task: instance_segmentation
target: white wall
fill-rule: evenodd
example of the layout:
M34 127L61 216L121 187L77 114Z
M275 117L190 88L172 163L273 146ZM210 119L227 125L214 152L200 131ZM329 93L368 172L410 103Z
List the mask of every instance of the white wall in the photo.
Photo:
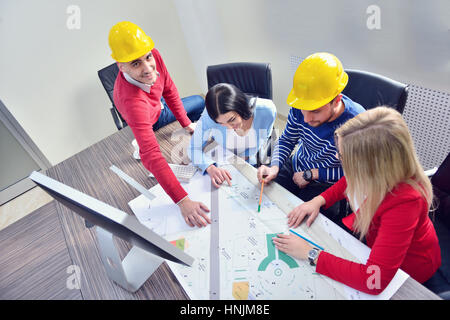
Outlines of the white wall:
M204 31L204 37L211 54L217 44L226 49L219 55L210 54L202 64L196 63L196 68L215 63L222 59L226 62L243 61L272 62L274 100L280 113L287 115L289 108L285 102L292 85L293 72L290 63L290 56L305 57L313 52L326 51L333 53L341 59L345 69L360 69L381 74L402 82L414 84L450 93L450 0L413 1L407 0L338 0L317 0L313 1L301 0L226 0L179 0L174 3L181 2L203 3L207 11L203 11L194 18L188 15L181 16L182 24L194 29L198 23ZM380 29L368 30L367 21L373 15L365 12L370 5L377 5L380 10ZM190 52L197 50L198 46L189 47L191 37L196 40L202 36L194 33L186 36ZM202 17L216 16L216 23L205 27Z
M110 0L57 0L0 0L0 97L12 113L53 165L116 131L109 110L109 101L97 76L97 70L113 62L107 42L108 31L112 25L121 20L130 20L141 26L153 39L161 52L182 96L206 92L206 65L239 61L268 62L272 63L274 97L279 113L287 115L289 107L284 103L292 85L291 56L305 57L313 52L328 51L338 55L346 68L361 69L383 74L396 80L446 92L450 92L450 0L338 0L226 0L134 0L130 1ZM69 16L66 12L68 5L78 5L81 10L81 30L68 30L65 23ZM367 8L373 3L380 8L381 30L367 29Z
M135 22L154 40L156 46L162 54L166 64L182 96L201 93L197 80L191 81L195 73L190 59L173 2L165 0L145 0L124 1L99 0L91 1L85 0L59 1L49 0L29 1L21 0L0 0L0 98L29 135L52 164L56 164L109 135L117 131L109 111L110 103L97 75L98 70L114 62L111 57L107 39L110 28L119 21L128 20ZM72 14L66 12L69 5L77 5L80 9L80 29L69 30L65 24Z
M179 18L192 63L196 72L195 76L203 91L206 95L207 89L206 69L208 65L219 64L227 61L227 54L223 31L226 27L220 19L220 12L215 1L201 0L174 0L174 2Z

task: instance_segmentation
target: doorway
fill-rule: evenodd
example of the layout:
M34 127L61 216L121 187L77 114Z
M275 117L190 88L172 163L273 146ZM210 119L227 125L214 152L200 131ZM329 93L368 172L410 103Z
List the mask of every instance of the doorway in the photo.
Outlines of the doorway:
M31 172L45 170L52 166L51 164L33 142L8 110L0 99L0 205L5 203L36 186L28 177Z

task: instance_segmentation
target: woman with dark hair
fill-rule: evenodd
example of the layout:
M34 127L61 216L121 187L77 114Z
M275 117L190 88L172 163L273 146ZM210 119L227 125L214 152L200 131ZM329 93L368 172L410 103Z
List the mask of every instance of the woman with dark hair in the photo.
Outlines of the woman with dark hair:
M220 83L210 88L205 98L205 108L197 124L188 149L188 155L194 165L200 168L203 173L207 172L211 177L213 185L218 188L225 180L231 186L231 176L228 171L217 166L215 161L203 153L203 148L212 137L216 142L253 165L257 163L256 156L261 147L271 136L276 114L276 108L272 100L250 97L232 84Z

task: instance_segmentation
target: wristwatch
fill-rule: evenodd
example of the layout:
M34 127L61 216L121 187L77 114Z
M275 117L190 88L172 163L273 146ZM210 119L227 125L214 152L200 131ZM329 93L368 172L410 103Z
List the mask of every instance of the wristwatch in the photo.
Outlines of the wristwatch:
M313 175L311 170L309 169L308 169L303 172L303 178L304 180L309 182L313 180Z
M311 266L315 266L316 264L315 265L314 261L319 255L320 250L318 248L314 248L310 250L308 254L308 259L310 263Z

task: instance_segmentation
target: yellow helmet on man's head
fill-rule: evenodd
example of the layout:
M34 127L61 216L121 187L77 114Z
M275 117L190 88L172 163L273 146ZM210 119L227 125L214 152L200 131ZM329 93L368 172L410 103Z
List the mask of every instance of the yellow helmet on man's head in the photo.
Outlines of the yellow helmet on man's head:
M131 22L124 21L118 23L111 28L109 35L109 45L112 51L111 57L118 62L130 62L142 56L151 51L154 47L154 41L148 36L145 33L139 26Z
M337 57L329 53L322 52L315 53L305 58L296 70L293 81L293 88L288 96L287 101L288 105L301 110L315 110L325 105L335 98L346 87L348 80L348 76L345 72L341 63Z

